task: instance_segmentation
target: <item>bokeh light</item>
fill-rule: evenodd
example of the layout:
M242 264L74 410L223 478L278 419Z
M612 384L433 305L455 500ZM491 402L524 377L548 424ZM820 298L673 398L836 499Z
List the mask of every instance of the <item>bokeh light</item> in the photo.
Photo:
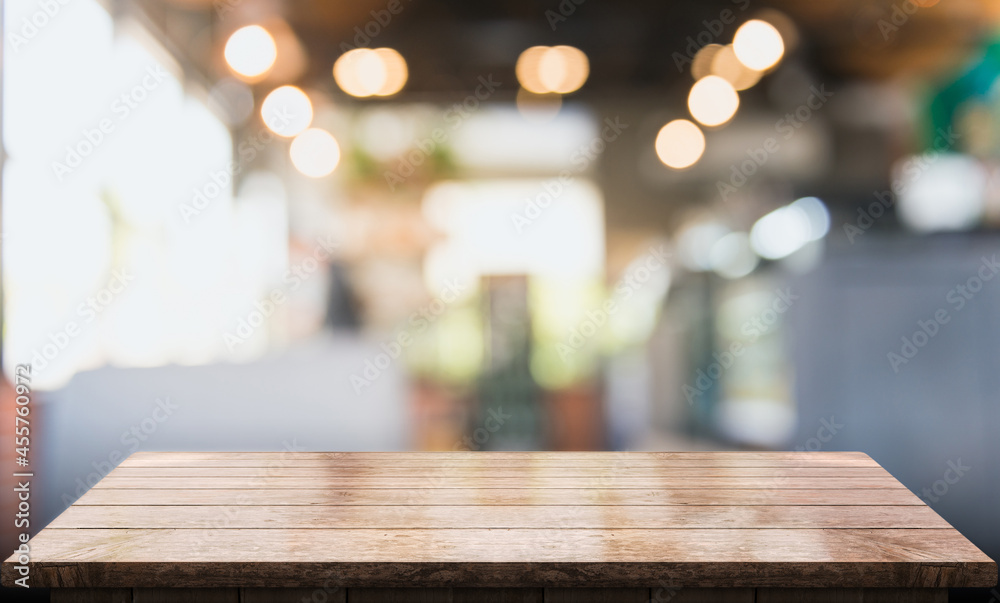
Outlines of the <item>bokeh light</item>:
M304 131L294 138L290 146L290 157L293 164L300 172L309 177L318 178L331 173L339 164L341 153L339 145L334 137L327 131L317 128L311 128Z
M390 48L358 48L347 52L339 57L333 66L333 76L339 87L346 93L354 97L388 96L398 93L406 83L408 76L408 70L405 60L399 52Z
M695 81L699 80L706 76L713 74L713 65L716 55L724 46L717 44L707 44L697 51L693 59L691 65L691 75Z
M721 77L730 83L736 91L745 90L755 85L762 78L763 72L749 68L740 61L736 55L732 45L726 45L713 54L710 70L711 74Z
M656 153L661 162L671 168L680 169L691 166L699 160L705 149L705 136L696 125L688 120L679 119L670 122L661 128L656 138L655 145Z
M520 56L516 65L516 75L523 89L536 94L556 93L567 94L576 91L585 83L589 75L589 61L585 53L574 47L562 45L553 47L537 46L526 49Z
M748 234L744 232L732 232L719 239L714 243L709 251L708 262L712 269L722 277L731 279L740 278L749 274L759 265L759 258L753 251Z
M719 76L706 76L693 85L688 98L688 107L693 117L699 122L707 126L715 126L723 124L730 120L735 114L739 106L739 98L737 92L729 82Z
M785 51L785 46L781 35L777 29L771 24L761 20L753 19L743 24L737 31L734 37L733 46L737 57L745 65L751 69L762 71L769 69L780 61Z
M229 66L236 74L249 78L255 78L264 74L273 66L277 57L277 49L274 39L268 31L259 25L251 25L239 29L230 36L225 46L224 53L225 60Z
M312 105L307 95L300 89L294 86L281 86L268 94L261 106L261 116L266 126L274 133L286 137L295 136L307 128L311 124L313 116Z

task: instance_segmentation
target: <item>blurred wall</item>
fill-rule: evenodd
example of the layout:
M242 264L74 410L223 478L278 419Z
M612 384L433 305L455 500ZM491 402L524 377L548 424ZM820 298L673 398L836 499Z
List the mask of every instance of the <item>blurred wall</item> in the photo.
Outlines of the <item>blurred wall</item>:
M795 448L865 451L990 556L1000 559L1000 516L995 509L1000 497L1000 278L994 263L1000 259L1000 241L995 236L962 234L920 238L876 238L869 233L851 245L832 246L830 255L819 269L790 283L802 298L794 307L790 323L800 416ZM845 240L835 223L830 238Z

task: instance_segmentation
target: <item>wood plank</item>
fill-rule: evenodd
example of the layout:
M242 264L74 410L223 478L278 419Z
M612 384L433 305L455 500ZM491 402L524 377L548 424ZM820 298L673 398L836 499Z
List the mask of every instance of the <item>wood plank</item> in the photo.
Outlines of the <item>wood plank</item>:
M713 460L730 458L737 459L795 459L811 461L819 459L846 459L871 460L871 456L859 451L646 451L590 451L568 452L526 451L481 451L477 452L459 451L363 451L355 452L333 451L312 452L264 451L137 451L128 458L149 459L185 458L198 460L232 458L242 458L249 456L268 458L294 457L305 459L372 461L388 464L401 460L424 460L437 463L443 460L455 460L465 463L483 459L541 461L562 461L578 459L624 459L629 460L652 459L674 460L680 458Z
M52 589L50 593L50 603L133 603L132 588L71 588L69 589Z
M256 467L147 467L119 466L107 476L117 478L142 477L168 477L191 478L216 477L275 477L324 478L359 477L436 479L446 477L477 478L485 476L497 478L518 478L529 476L535 479L564 478L591 478L604 480L628 477L654 478L749 477L775 479L842 477L840 478L891 478L890 474L880 467L622 467L499 467L493 468L465 467L349 467L332 465L327 467L284 467L278 468Z
M241 588L241 603L347 603L347 589L335 587L322 587L318 588Z
M122 466L232 466L261 467L328 466L332 463L342 466L379 467L440 467L457 466L500 467L523 466L540 467L675 466L755 467L782 466L817 467L821 466L874 467L880 466L866 454L855 452L570 452L563 453L529 452L356 452L151 452L139 451L123 461Z
M621 478L606 480L575 477L540 477L528 476L512 478L492 477L444 477L435 479L395 477L338 477L306 478L273 476L256 478L250 477L116 477L109 475L95 485L93 489L171 489L301 489L323 487L329 488L396 489L456 488L477 489L487 488L502 489L564 489L601 487L632 488L695 489L699 488L760 490L767 489L899 489L904 487L892 477L851 478L811 478L765 479L749 477L719 477L685 478L658 477L642 478Z
M269 506L90 506L74 505L49 524L49 528L178 528L344 529L355 528L414 529L525 528L535 529L566 528L642 529L751 528L761 529L828 528L842 529L929 528L947 529L951 526L928 506L568 506L355 506L315 507Z
M633 461L613 460L605 461L580 459L563 461L551 460L542 461L493 459L489 460L469 462L446 460L436 463L429 460L393 461L392 467L408 469L460 468L476 467L484 470L514 468L583 468L604 469L609 467L664 468L674 467L695 468L799 468L819 467L840 468L878 468L877 464L871 461L856 459L817 459L813 461L788 459L733 459L682 459L674 460L640 459ZM178 468L194 467L221 468L263 468L268 469L345 467L374 470L386 465L373 461L302 459L293 456L283 458L259 459L252 457L239 458L191 460L183 459L125 459L119 466L131 468L171 467Z
M31 541L33 582L40 586L88 586L98 583L108 586L170 584L185 587L227 585L236 580L244 586L304 586L333 570L360 586L482 586L613 587L649 585L668 575L677 586L722 587L760 586L809 587L828 585L833 578L842 587L989 587L997 582L997 565L953 529L805 529L521 530L303 530L281 529L157 530L45 529ZM4 563L5 582L12 578L13 565Z
M738 506L773 505L897 505L921 506L925 503L905 488L856 490L810 489L735 490L731 489L626 489L622 488L564 489L426 489L416 490L394 489L263 489L259 490L185 489L108 489L96 488L88 491L73 505L215 505L238 506L273 505L305 506L370 505L531 505L535 506L552 505L734 505Z
M648 603L650 591L648 588L545 588L545 603Z
M133 603L240 603L239 588L136 588L133 592Z

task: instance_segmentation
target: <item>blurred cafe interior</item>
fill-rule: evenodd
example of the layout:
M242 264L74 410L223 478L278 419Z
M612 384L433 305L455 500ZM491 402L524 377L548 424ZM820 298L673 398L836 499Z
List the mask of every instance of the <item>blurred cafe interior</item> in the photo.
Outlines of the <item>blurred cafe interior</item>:
M37 511L51 520L130 453L140 450L858 450L869 454L994 559L1000 551L1000 237L1000 4L987 0L782 0L465 2L457 0L6 0L3 13L2 124L2 463L13 463L14 371L30 364L34 424L32 457L44 488Z

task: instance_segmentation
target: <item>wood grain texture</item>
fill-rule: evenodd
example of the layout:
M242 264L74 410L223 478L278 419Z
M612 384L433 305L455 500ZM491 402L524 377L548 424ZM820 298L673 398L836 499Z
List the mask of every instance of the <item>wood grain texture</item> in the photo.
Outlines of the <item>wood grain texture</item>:
M993 586L997 565L863 453L135 453L134 454L32 540L31 580L38 586L152 589L144 594L151 597L164 588L225 588L252 603L321 591L333 601L390 600L504 601L566 591L597 598L643 592L643 602L672 591L670 601L696 603L711 595L742 602L754 588L865 588L927 588ZM5 585L16 577L10 559L1 568Z
M394 489L287 489L236 490L228 489L90 489L74 505L121 505L125 506L142 505L197 506L209 505L242 506L280 505L299 506L315 505L324 506L351 505L389 506L400 505L444 506L467 505L526 505L539 506L562 505L766 505L823 505L900 505L923 506L923 502L906 488L853 490L768 489L754 490L708 489L603 488L553 489L426 489L416 490Z
M195 463L199 466L214 465L228 466L232 463L248 463L252 466L298 466L302 463L326 463L333 461L342 466L358 465L379 467L388 466L449 466L472 467L499 466L543 466L562 467L579 465L603 467L616 463L626 466L647 465L656 466L679 463L695 463L701 466L712 464L738 466L788 466L799 462L801 466L857 466L880 467L873 459L861 452L516 452L225 452L157 452L139 451L127 458L120 466L126 467L144 463L161 466L174 466L178 463Z
M527 475L537 479L573 477L608 480L628 477L641 478L685 478L724 477L785 479L806 477L813 478L837 477L848 478L893 478L881 467L781 467L675 466L668 464L662 467L644 466L603 467L593 466L561 467L521 467L501 466L485 468L455 467L356 467L332 464L321 467L284 467L277 469L262 467L217 467L197 465L186 467L118 466L107 476L117 478L141 477L152 478L168 477L183 478L226 477L293 477L314 479L367 477L436 479L441 478L519 478Z
M228 528L253 529L334 529L341 528L402 529L497 529L520 528L538 529L577 528L591 529L798 528L950 528L949 524L928 507L898 506L622 506L613 505L593 506L419 506L415 505L310 507L273 506L136 506L73 506L49 524L49 528L119 529L134 528L213 529Z
M309 478L276 476L260 477L116 477L109 475L95 485L93 489L228 489L239 490L262 489L303 489L315 487L318 483L330 488L347 489L445 489L454 488L477 489L573 489L603 487L607 488L710 489L744 489L748 490L775 489L899 489L904 487L891 477L850 478L826 477L805 477L778 479L747 477L652 477L642 478L624 477L603 479L582 477L537 477L527 474L520 477L443 477L434 479L414 477L354 477L326 476Z

